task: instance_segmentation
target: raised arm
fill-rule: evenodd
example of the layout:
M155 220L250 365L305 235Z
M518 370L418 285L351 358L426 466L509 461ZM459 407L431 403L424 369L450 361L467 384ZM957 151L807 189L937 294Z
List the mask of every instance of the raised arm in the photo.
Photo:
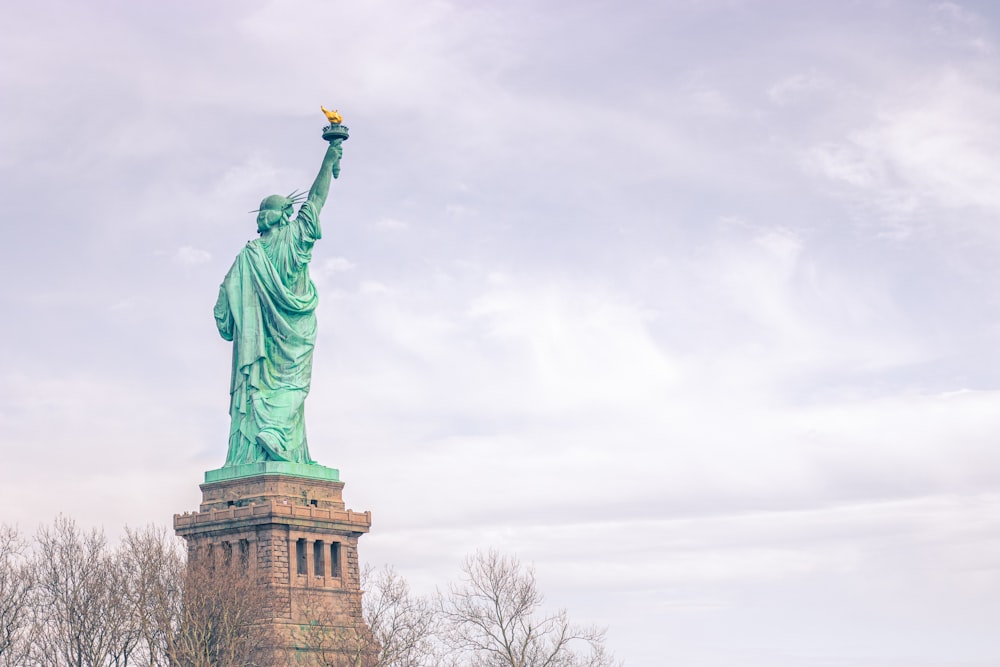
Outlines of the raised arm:
M341 140L335 140L330 143L325 155L319 172L308 194L308 201L314 206L317 215L322 208L327 198L332 175L333 179L339 176L340 166L339 162L342 154Z

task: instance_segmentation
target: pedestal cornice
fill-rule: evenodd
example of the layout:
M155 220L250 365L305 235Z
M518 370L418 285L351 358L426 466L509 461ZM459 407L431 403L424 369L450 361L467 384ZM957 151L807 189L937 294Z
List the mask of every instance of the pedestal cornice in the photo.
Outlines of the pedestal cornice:
M271 524L281 524L300 529L340 530L360 535L369 532L371 525L371 515L370 511L360 512L270 502L265 502L196 512L174 515L174 529L181 537L211 532L223 529L230 532L250 529Z

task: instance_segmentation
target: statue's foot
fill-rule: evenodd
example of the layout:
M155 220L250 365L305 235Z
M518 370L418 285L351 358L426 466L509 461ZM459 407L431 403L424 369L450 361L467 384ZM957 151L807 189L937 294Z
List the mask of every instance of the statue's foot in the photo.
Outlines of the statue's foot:
M283 449L277 436L265 430L257 434L256 439L257 444L267 453L272 460L283 461L287 461L288 457L283 454Z

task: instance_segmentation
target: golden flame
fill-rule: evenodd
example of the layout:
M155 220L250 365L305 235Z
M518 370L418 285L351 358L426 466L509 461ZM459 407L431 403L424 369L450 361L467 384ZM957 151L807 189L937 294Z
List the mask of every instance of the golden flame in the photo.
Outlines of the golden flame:
M324 114L331 124L341 124L343 119L341 114L336 110L329 110L321 105L321 109Z

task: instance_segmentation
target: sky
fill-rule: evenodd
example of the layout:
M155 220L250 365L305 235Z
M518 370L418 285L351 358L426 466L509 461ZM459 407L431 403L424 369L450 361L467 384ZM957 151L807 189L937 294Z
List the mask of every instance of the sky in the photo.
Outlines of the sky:
M547 604L581 622L608 626L607 645L631 667L996 667L1000 658L1000 190L1000 8L990 2L725 0L481 2L262 0L191 2L37 0L0 6L0 200L3 204L0 316L0 519L29 533L61 513L116 537L125 525L170 524L173 514L197 509L204 471L221 467L227 450L230 348L216 333L212 312L221 279L255 228L254 210L264 196L310 186L323 154L321 104L340 110L350 131L310 270L321 296L313 384L305 409L312 456L341 472L348 508L373 511L373 530L360 541L363 563L392 565L422 594L456 578L464 555L493 547L533 564Z

